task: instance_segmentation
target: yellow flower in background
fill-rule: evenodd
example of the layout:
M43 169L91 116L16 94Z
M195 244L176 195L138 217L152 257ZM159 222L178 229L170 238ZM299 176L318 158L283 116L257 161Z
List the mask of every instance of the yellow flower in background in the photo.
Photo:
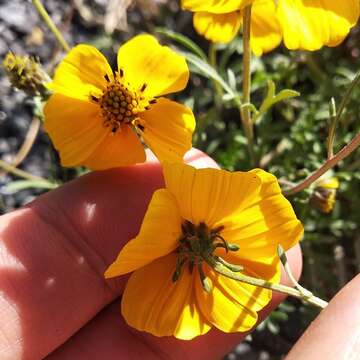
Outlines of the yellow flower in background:
M282 40L288 49L318 50L323 46L335 46L341 43L358 20L360 11L360 5L358 0L275 0L226 1L216 0L182 0L182 8L195 12L193 20L195 29L209 40L224 43L231 41L236 35L242 23L242 9L252 2L251 37L251 44L253 52L258 55L271 50L280 44Z
M54 92L45 106L45 128L60 154L61 162L63 166L74 166L83 165L95 170L129 165L145 161L145 153L139 135L160 160L181 161L184 154L191 146L191 140L195 125L193 113L189 108L160 96L185 89L189 76L189 71L185 59L166 46L161 46L155 38L149 35L139 35L122 45L118 52L118 69L113 72L105 57L94 47L81 44L72 49L58 66L53 81L48 85Z
M163 163L166 188L158 190L154 193L138 235L124 246L118 257L105 273L106 279L132 272L122 298L122 314L129 325L157 336L172 336L187 340L208 332L213 326L225 332L246 332L257 323L258 312L268 304L272 296L270 290L232 280L214 271L211 264L219 264L226 269L278 283L280 279L280 262L276 252L279 243L287 250L298 242L303 232L303 228L289 203L282 194L276 179L273 175L259 169L246 172L230 172L214 169L195 169L188 165Z
M339 181L335 176L330 178L326 178L320 179L315 183L315 187L313 192L310 198L310 203L316 208L322 212L326 214L330 213L332 211L336 201L336 193L339 186Z

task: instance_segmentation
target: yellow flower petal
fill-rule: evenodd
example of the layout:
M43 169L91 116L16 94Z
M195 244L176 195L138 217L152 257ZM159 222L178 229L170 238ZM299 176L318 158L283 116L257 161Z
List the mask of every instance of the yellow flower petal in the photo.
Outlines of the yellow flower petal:
M195 121L194 116L191 110L183 105L161 97L156 104L152 106L150 110L144 112L139 115L142 120L141 122L145 128L142 134L144 141L155 154L160 161L168 160L174 162L182 161L184 154L192 147L192 134L195 128Z
M214 14L206 12L196 12L193 17L193 21L194 27L198 33L202 35L207 39L213 42L226 43L231 41L235 37L239 30L241 23L241 16L239 11L223 14Z
M332 177L330 178L320 178L315 184L316 187L320 187L328 189L335 189L339 188L340 184L338 179L336 177Z
M210 270L205 270L205 273L212 284L212 290L208 293L203 290L201 283L198 280L195 287L196 291L197 300L200 306L201 311L208 320L212 324L219 329L225 332L244 332L249 330L256 324L258 317L257 311L264 307L271 300L271 291L263 289L250 285L246 285L224 277Z
M238 331L242 332L250 330L255 324L257 320L257 313L265 307L270 301L272 297L272 291L233 280L214 272L208 268L204 268L206 276L210 279L213 285L213 292L209 294L204 291L199 281L196 286L198 301L201 311L212 324L221 330L227 332L233 332ZM274 283L278 283L281 275L280 266L280 262L278 258L273 258L273 262L270 265L259 263L253 260L245 259L239 263L236 258L231 258L232 253L228 253L230 256L227 260L232 263L242 265L245 269L244 274L254 277L260 278Z
M246 208L253 195L257 195L261 182L256 174L250 172L244 173L240 172L232 173L227 171L215 169L196 169L190 166L182 164L174 164L164 163L164 172L166 187L173 193L177 200L180 208L181 216L195 224L202 221L212 228L217 221L234 212Z
M187 64L184 57L178 54L166 46L161 46L153 36L149 35L138 35L120 47L118 54L118 67L124 71L124 77L134 90L139 90L145 83L147 88L143 92L146 97L153 97L179 91L185 88L189 77L189 72Z
M129 126L125 125L114 134L110 132L87 159L83 161L83 165L93 170L100 170L117 167L131 165L144 162L146 159L145 151L143 146L139 139L132 129Z
M188 340L206 333L210 330L210 326L204 317L200 314L196 300L194 285L194 276L189 273L188 269L184 269L180 279L174 283L172 277L176 263L176 257L173 253L167 256L157 260L133 273L130 278L125 289L122 300L122 313L127 323L131 326L139 330L146 331L156 336L174 336L179 339Z
M104 76L107 75L111 81L113 78L113 73L106 59L97 49L92 46L82 44L73 48L65 57L57 68L52 82L47 86L55 92L71 97L88 101L90 94L99 95L107 84Z
M271 262L279 244L286 250L298 242L303 233L303 228L300 222L297 218L289 202L282 194L279 186L275 177L267 172L258 169L248 172L257 176L262 182L257 191L252 193L245 201L247 205L245 209L241 209L220 220L217 225L223 225L224 229L221 234L228 242L239 244L240 250L234 254L240 258L248 258L267 263Z
M182 8L188 10L195 12L210 12L216 14L223 14L228 13L239 10L253 2L253 0L182 0Z
M348 0L344 1L334 0L278 0L278 18L283 29L284 39L285 46L291 49L295 49L316 50L322 47L323 45L334 46L338 45L346 36L352 26L354 26L358 19L360 10L359 9L360 4L358 0Z
M84 160L89 157L101 142L106 138L108 131L102 124L102 120L99 114L98 106L88 102L75 99L59 94L53 94L44 107L45 121L44 126L60 156L61 162L63 166L76 166L81 165Z
M272 50L280 44L282 40L282 31L276 16L276 8L273 0L261 0L259 1L255 1L252 7L251 20L251 49L255 55L260 56L264 53Z
M138 236L127 243L121 251L117 259L110 266L105 273L106 278L117 276L133 271L151 262L156 259L168 254L177 248L181 232L181 220L178 208L175 200L172 194L166 189L160 189L154 193L145 216ZM154 284L158 279L154 278L155 279L150 283Z

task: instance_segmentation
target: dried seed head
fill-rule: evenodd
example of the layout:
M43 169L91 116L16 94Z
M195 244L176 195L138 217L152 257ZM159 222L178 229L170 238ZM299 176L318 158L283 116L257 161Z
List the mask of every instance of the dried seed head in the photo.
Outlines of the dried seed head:
M29 56L19 56L15 55L11 52L8 52L3 62L3 66L10 81L13 86L23 91L30 96L40 95L46 98L49 94L45 84L51 80L50 79L37 59Z

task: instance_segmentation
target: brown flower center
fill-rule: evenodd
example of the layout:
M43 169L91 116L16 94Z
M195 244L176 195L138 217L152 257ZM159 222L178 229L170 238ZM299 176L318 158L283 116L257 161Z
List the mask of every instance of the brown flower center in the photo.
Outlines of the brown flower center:
M120 129L123 124L133 124L143 132L144 128L140 123L135 123L135 121L139 119L138 115L139 113L150 109L150 104L155 104L157 99L147 99L143 94L148 84L144 83L138 91L135 91L130 88L130 84L125 85L124 76L124 71L121 69L119 73L114 73L114 81L111 82L107 74L104 77L108 84L102 95L98 97L91 95L91 100L99 105L101 109L101 114L104 120L103 125L111 128L112 133L116 133Z

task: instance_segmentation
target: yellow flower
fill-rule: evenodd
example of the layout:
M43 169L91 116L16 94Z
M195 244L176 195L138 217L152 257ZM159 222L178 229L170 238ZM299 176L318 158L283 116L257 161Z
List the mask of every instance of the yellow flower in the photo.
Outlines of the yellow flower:
M257 322L257 313L270 302L272 291L235 281L214 271L211 264L220 264L229 270L238 271L243 267L244 274L279 283L280 275L280 265L276 250L279 243L287 250L298 242L304 230L290 204L282 195L276 178L270 174L258 169L247 172L230 172L214 169L195 169L188 165L164 163L165 189L157 190L153 196L138 235L124 246L118 257L105 273L106 278L133 272L128 281L122 299L122 313L128 324L137 329L149 332L157 336L174 336L181 339L191 339L207 332L213 326L225 332L244 332L252 328Z
M67 166L83 165L93 169L102 169L139 163L145 160L144 148L137 134L142 138L160 160L181 161L184 154L191 146L191 139L195 124L193 113L189 108L160 96L182 90L187 84L189 72L185 59L166 46L161 46L153 36L140 34L121 46L118 52L118 70L113 71L104 56L94 47L81 44L70 51L57 68L53 81L49 86L54 92L45 106L45 127L60 155L62 165Z
M330 213L332 211L336 201L336 193L339 186L339 181L335 176L330 178L326 178L318 180L315 184L315 188L310 198L310 203L316 208L322 212L326 214Z
M342 42L350 30L356 23L359 17L360 7L358 0L276 0L239 0L235 1L209 0L182 0L183 8L195 12L193 21L195 29L209 40L216 42L229 42L235 37L241 25L242 19L241 10L252 2L251 37L251 44L253 52L258 55L273 49L283 40L287 48L292 49L315 50L320 49L323 45L335 46Z

